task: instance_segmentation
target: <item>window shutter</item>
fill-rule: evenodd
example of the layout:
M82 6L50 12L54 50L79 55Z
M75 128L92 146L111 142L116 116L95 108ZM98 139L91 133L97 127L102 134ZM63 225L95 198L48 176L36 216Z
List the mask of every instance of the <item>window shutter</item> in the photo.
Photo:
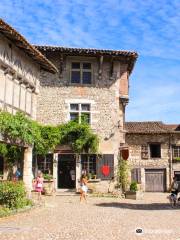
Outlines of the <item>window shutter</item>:
M114 155L112 154L105 154L101 156L103 157L101 159L100 157L97 161L97 177L101 179L102 180L108 180L113 178L114 176Z
M136 181L139 185L141 182L141 169L139 168L135 168L131 170L131 181Z
M144 159L148 159L148 145L141 145L141 158Z

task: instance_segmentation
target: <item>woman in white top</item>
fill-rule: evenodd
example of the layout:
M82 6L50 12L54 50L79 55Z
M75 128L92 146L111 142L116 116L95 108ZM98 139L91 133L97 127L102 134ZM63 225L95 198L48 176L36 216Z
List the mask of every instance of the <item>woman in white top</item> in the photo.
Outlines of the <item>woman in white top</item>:
M87 193L88 189L87 184L88 181L86 175L84 174L82 174L80 182L81 186L80 191L80 201L81 203L83 199L87 202L86 196L87 198Z

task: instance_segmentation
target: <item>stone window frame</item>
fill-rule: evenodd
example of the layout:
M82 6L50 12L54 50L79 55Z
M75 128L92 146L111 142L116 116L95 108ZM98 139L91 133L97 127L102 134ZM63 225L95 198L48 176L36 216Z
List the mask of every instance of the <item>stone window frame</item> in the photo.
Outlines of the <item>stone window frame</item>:
M149 158L152 159L161 159L162 157L162 146L161 148L162 143L158 142L150 142L148 143L149 153ZM151 157L151 152L150 145L160 145L160 156L158 157Z
M161 148L162 143L158 142L147 142L149 143L141 144L141 159L145 160L152 159L157 159L162 158L162 146ZM151 152L150 145L154 145L152 144L156 144L160 145L160 157L151 157Z
M88 125L89 124L91 127L92 119L91 104L90 102L70 102L69 105L69 122L71 119L71 113L77 113L78 115L78 123L81 123L81 119L82 113L89 113L89 119L90 117ZM89 105L89 111L86 111L82 110L82 105ZM78 105L78 110L71 110L71 105Z
M73 86L80 86L87 87L85 86L89 87L94 85L95 83L95 76L94 71L95 73L96 69L98 62L97 64L97 59L94 57L75 56L69 56L69 58L68 56L66 60L67 68L67 73L69 73L67 77L68 77L69 81L69 84ZM72 83L71 80L71 73L72 69L71 67L73 62L80 63L91 63L91 82L90 84L84 83L82 83L82 81L79 83Z
M172 148L172 155L173 159L178 158L180 157L180 145L173 145ZM177 156L175 156L175 150L177 147Z

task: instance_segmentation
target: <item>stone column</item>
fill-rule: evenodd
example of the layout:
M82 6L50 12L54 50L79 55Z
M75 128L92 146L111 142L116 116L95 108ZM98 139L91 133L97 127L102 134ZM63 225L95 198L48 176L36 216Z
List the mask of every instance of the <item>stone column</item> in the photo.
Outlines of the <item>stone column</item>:
M25 184L28 196L30 197L31 196L32 184L32 147L29 147L25 148L24 152L24 156L23 173L23 180Z
M79 188L79 183L81 175L81 168L80 164L81 156L80 155L76 155L76 187L75 185L76 189L76 192L78 192Z
M53 156L53 171L54 185L54 186L56 190L58 186L57 185L58 177L57 173L58 163L58 153L54 153Z

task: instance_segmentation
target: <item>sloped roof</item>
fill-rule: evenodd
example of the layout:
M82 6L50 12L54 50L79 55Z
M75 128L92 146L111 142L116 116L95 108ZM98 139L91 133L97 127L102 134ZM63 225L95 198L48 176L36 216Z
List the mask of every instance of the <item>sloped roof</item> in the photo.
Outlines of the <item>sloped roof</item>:
M168 127L167 126L167 125L162 122L154 121L149 121L147 122L126 122L125 124L125 128L128 133L138 133L142 134L149 133L147 134L162 133L171 133L173 130Z
M129 65L129 71L132 72L134 65L138 56L137 52L133 51L121 50L100 49L86 48L65 47L61 46L52 46L44 45L42 46L38 45L34 45L36 48L44 53L47 52L55 52L63 53L71 55L75 55L92 56L101 56L101 55L105 56L122 57L128 61Z
M56 67L39 51L33 46L18 32L8 24L0 18L0 33L1 33L10 40L19 48L23 50L26 54L36 62L43 68L48 71L54 73L58 71Z
M166 124L166 127L171 130L176 131L180 131L180 124Z

